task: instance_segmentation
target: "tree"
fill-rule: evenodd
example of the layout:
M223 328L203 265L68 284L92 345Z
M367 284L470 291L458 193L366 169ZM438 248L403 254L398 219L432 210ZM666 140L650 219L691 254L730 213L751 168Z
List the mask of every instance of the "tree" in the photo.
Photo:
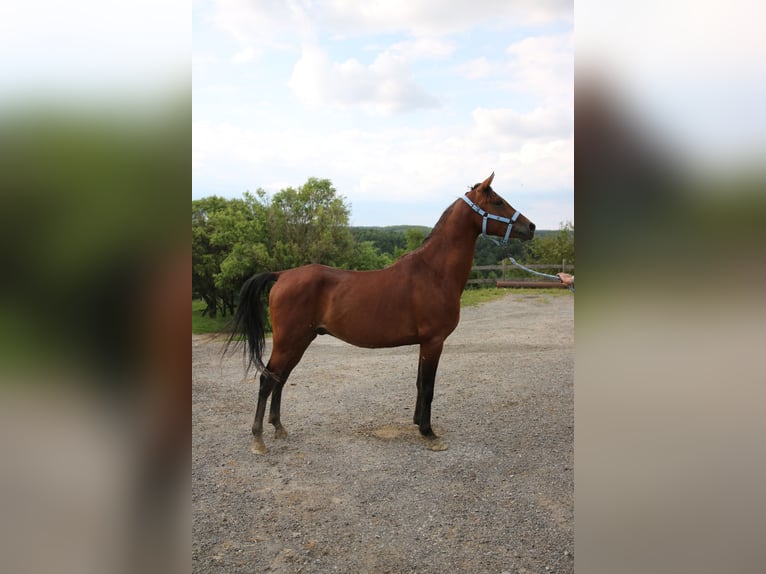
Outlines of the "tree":
M425 238L425 235L421 229L413 227L406 229L405 233L406 241L407 245L406 246L407 251L411 251L421 246Z
M360 244L370 241L381 254L388 254L393 261L397 248L401 254L406 246L406 238L404 233L401 229L397 228L363 227L356 227L350 229L355 240Z
M245 192L242 198L228 199L214 196L192 201L192 277L193 297L202 298L207 306L204 312L214 317L220 312L233 312L239 290L248 277L259 272L286 269L310 263L320 263L336 267L367 270L383 268L394 260L372 241L355 239L348 225L350 208L327 179L311 178L298 189L287 187L269 199L261 188L254 193ZM422 243L422 234L412 233L406 239L412 248Z
M275 269L286 269L309 263L319 263L339 267L345 266L352 258L354 242L348 227L350 208L338 194L329 179L310 178L305 184L297 189L290 187L279 192L272 199L268 215L270 240L269 245Z
M216 317L219 310L225 314L227 310L233 312L236 296L241 285L247 277L270 266L270 259L265 244L266 207L262 203L265 194L259 190L257 197L246 192L243 199L226 199L215 196L192 201L192 278L193 296L202 298L207 306L203 313L209 313L211 317Z
M403 248L395 247L394 252L394 258L398 258L407 253L416 249L422 245L426 237L426 234L422 228L414 227L407 227L404 231L405 245Z
M540 237L536 237L526 244L527 250L529 254L528 260L544 263L559 263L565 260L570 264L574 263L575 256L574 249L574 225L570 222L561 224L559 231L555 233L550 233Z
M225 208L227 200L217 196L213 196L192 201L192 296L202 298L208 306L203 313L209 313L211 317L215 317L219 308L220 296L215 283L215 278L226 255L224 246L215 243L212 238L215 232L215 214Z
M507 245L497 245L489 239L479 235L476 242L474 257L474 265L495 265L510 256L519 259L524 252L524 244L518 239L510 239Z
M217 230L214 236L215 243L228 247L226 255L220 264L220 269L215 279L216 287L221 291L227 305L233 309L234 300L241 286L248 277L271 267L271 258L265 243L267 239L265 233L268 210L265 204L265 192L259 189L254 195L246 191L242 199L231 200L227 208L219 213L216 218Z
M352 258L348 263L348 268L358 270L370 270L381 269L389 265L393 262L393 258L389 254L381 253L372 241L358 242L354 251Z

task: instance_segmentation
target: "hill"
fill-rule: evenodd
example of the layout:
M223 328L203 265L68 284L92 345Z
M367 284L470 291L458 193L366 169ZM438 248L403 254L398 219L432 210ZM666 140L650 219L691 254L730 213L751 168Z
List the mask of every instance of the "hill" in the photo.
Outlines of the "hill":
M425 238L431 231L432 227L409 225L396 225L394 226L351 226L350 230L354 238L359 242L371 242L376 249L382 254L387 254L393 257L407 248L406 234L407 230L418 230ZM498 246L480 236L477 241L474 263L476 265L494 265L509 255L518 258L524 253L523 244L517 240L511 240L508 246ZM537 230L535 236L541 238L556 232L555 230Z

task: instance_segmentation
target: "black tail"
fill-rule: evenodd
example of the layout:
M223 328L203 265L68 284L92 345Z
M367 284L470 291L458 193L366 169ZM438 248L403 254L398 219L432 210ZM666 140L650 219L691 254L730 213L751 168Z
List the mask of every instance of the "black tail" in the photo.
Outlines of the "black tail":
M254 366L261 371L266 371L266 367L263 362L263 354L265 343L266 319L266 302L263 297L272 282L277 281L278 273L263 273L251 277L243 285L240 292L239 303L233 322L232 333L225 345L223 351L224 356L229 350L229 346L233 343L235 349L244 344L244 358L249 359L246 370ZM244 342L238 339L239 334L245 336Z

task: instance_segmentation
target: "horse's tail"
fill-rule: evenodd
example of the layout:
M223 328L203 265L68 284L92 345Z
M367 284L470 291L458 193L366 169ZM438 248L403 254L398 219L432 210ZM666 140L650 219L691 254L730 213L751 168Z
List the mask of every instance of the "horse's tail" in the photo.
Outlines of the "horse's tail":
M244 344L244 350L245 359L248 360L246 370L254 366L261 371L267 371L266 367L263 362L263 354L265 343L266 321L266 303L263 296L267 291L270 285L278 279L279 274L267 272L253 276L246 281L241 288L238 307L233 320L233 326L231 334L224 346L223 355L227 353L231 344L234 343L234 349ZM239 337L244 335L244 341Z

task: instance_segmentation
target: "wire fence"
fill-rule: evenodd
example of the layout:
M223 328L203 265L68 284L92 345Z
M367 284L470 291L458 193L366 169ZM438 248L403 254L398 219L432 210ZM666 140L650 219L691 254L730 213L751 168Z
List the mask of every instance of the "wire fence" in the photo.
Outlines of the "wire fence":
M494 265L482 265L472 267L470 277L467 283L468 287L496 286L509 287L565 287L564 285L553 280L543 281L520 269L507 260L503 260L502 264ZM529 268L553 274L560 272L574 274L574 265L563 261L557 264L544 263L524 265Z

